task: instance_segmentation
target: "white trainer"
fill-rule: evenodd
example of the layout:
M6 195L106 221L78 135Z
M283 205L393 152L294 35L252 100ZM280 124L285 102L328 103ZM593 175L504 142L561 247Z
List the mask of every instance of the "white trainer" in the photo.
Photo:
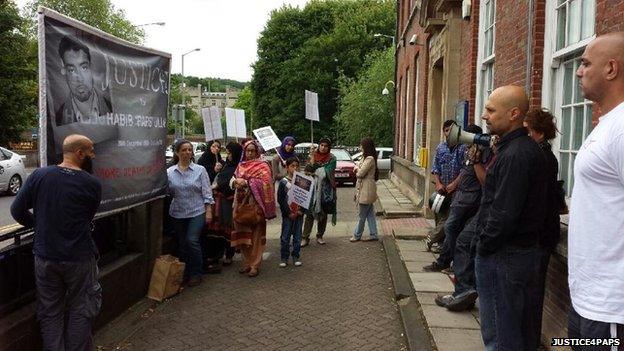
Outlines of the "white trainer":
M280 268L284 268L287 267L287 263L285 262L281 262L279 265Z
M298 260L294 262L294 266L298 266L296 267L302 266L302 262Z

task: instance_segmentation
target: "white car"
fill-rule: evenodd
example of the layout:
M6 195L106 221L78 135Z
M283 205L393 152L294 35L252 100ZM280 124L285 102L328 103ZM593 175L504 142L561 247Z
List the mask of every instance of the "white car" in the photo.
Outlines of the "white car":
M193 157L195 161L199 160L199 159L205 151L206 145L205 143L193 142L190 143L193 145L194 153L194 157ZM168 145L165 151L165 155L166 163L169 164L169 163L172 159L174 154L172 145Z
M377 166L380 171L390 171L391 159L393 152L393 148L381 147L376 148L378 157L377 158ZM352 156L353 160L358 164L361 160L362 156L362 152L358 152Z
M25 156L20 155L4 148L0 147L0 193L6 192L10 195L16 195L22 186L27 177L24 165L24 160Z

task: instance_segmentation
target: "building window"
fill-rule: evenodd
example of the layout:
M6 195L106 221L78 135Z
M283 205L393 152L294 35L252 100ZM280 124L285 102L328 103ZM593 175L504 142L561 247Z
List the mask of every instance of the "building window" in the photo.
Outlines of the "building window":
M408 143L409 119L410 121L409 111L411 103L410 99L411 95L411 80L412 78L410 74L410 70L408 67L406 71L407 83L405 97L406 102L405 105L405 112L403 142L404 148L403 155L406 160L408 157L408 151L409 147ZM415 117L415 112L414 115Z
M563 88L560 91L559 102L559 108L555 110L559 121L559 129L561 133L558 144L559 148L559 170L560 179L565 181L566 194L570 195L573 187L574 179L573 169L575 159L584 139L588 136L592 129L592 105L590 101L583 98L576 72L580 64L580 57L577 56L563 62L558 73L560 77L558 80Z
M556 50L560 50L580 41L590 37L594 34L595 20L595 0L557 0L556 10L557 21Z
M543 105L548 107L555 115L560 133L552 143L553 151L558 158L559 164L559 178L565 182L565 188L567 195L571 195L574 183L574 175L573 171L576 155L584 140L592 130L592 103L583 98L576 72L580 64L580 59L586 45L595 37L595 0L547 0L546 18L556 18L556 21L547 24L545 32L543 95Z
M495 52L494 48L495 42L496 12L496 0L486 0L481 2L480 15L480 26L478 63L477 82L477 92L475 110L475 122L480 123L486 101L493 89L493 79L494 77L493 70L495 58Z

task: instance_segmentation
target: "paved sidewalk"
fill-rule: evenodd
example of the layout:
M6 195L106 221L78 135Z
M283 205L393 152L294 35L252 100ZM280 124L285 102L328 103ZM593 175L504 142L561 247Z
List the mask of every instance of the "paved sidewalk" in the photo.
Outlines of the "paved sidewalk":
M279 221L274 219L269 226L267 248L259 276L253 279L237 273L240 262L225 268L221 275L205 275L203 283L198 287L186 289L180 294L160 304L144 299L96 334L96 344L99 350L385 350L394 351L407 349L397 305L392 294L392 285L382 245L377 242L348 242L354 226L355 207L352 203L353 188L339 188L339 221L336 227L328 226L326 237L327 245L321 246L314 243L302 250L303 267L279 268Z
M483 350L483 346L478 318L478 308L468 312L451 312L435 304L434 299L437 294L447 294L454 290L453 284L446 274L431 272L423 272L422 267L434 261L436 256L426 250L426 246L422 240L432 226L431 222L423 218L382 219L382 226L385 232L393 234L403 264L409 275L414 294L420 306L420 312L424 317L429 333L433 340L438 351L451 351L460 350L464 351ZM380 193L380 201L381 205L388 204L389 208L395 208L402 205L392 193L396 188L391 182L385 186L390 190L386 193Z

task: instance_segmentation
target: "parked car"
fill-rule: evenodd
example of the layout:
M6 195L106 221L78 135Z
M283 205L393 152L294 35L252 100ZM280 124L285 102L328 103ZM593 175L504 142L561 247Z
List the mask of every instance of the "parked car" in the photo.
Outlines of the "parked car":
M193 161L196 162L206 150L206 144L204 143L194 142L190 142L192 143L194 152ZM173 149L173 145L169 145L165 150L165 158L166 164L169 164L172 159L174 154Z
M24 160L25 156L20 155L4 148L0 147L0 193L6 192L10 195L16 195L22 186L27 177L24 165Z
M337 158L337 163L335 173L335 179L337 184L341 185L345 183L352 183L353 186L355 186L356 179L355 170L355 163L348 152L344 149L336 148L331 148L331 153Z
M295 153L300 162L300 166L303 167L308 163L309 157L310 148L313 144L314 148L319 146L315 143L300 143L296 145L295 144L294 151Z
M394 149L385 147L376 147L377 155L377 166L380 172L390 172L391 158ZM362 156L362 152L358 152L357 154L353 155L353 160L357 163L361 161Z

